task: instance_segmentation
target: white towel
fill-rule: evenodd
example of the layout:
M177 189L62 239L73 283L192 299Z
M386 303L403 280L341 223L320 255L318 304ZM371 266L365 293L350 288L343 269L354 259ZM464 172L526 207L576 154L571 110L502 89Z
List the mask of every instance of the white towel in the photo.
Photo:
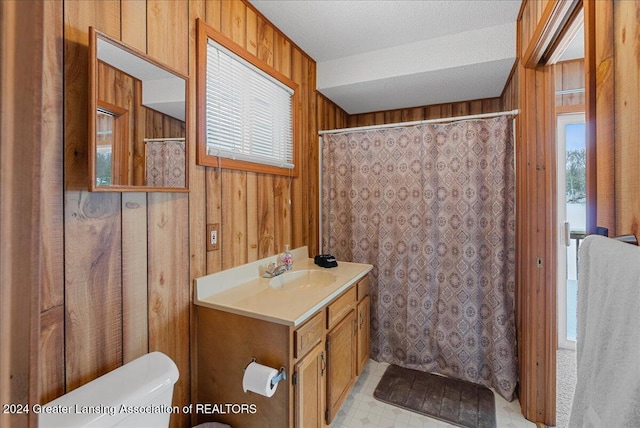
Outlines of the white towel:
M594 235L587 237L580 247L578 291L577 338L577 381L569 423L569 427L640 427L640 248L605 237Z

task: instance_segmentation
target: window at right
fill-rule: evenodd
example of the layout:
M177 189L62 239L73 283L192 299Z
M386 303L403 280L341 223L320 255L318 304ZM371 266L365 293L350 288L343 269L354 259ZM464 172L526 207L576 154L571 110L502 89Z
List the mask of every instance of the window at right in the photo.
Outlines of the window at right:
M198 127L198 164L208 166L297 177L296 145L297 106L297 84L270 66L253 56L243 48L198 19L197 85Z

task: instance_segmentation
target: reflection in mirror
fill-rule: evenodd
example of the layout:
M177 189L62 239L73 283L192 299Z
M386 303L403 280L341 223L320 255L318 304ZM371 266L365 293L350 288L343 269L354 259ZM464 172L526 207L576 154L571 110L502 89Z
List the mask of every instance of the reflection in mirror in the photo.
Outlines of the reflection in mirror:
M90 28L90 168L90 190L99 191L187 191L186 120L186 77L174 71L139 52Z

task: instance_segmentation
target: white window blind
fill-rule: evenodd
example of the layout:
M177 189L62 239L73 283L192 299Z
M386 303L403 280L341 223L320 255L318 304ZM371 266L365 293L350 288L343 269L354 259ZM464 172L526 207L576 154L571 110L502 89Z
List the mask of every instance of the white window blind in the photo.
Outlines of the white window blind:
M223 47L209 39L207 47L206 90L206 137L207 153L210 155L292 169L294 168L293 149L293 90Z

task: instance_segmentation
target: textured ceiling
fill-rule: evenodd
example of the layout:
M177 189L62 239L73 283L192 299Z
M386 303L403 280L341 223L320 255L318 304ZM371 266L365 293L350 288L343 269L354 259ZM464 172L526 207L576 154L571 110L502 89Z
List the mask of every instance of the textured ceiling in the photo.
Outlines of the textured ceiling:
M254 6L317 62L317 89L350 114L499 96L515 60L516 22L521 0L385 1L367 1L345 0L339 1L249 0Z

